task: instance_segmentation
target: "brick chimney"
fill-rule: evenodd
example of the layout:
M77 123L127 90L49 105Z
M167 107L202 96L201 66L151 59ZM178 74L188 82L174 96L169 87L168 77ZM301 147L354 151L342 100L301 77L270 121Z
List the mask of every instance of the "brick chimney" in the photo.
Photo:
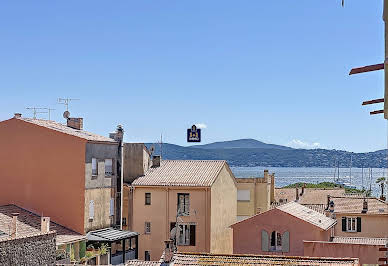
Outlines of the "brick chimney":
M41 232L44 233L48 233L50 230L50 217L41 217Z
M16 238L17 236L17 226L18 218L17 218L19 214L20 213L12 213L12 220L10 228L10 234L11 238Z
M152 159L152 166L153 168L160 167L161 161L161 156L159 155L154 155Z
M164 263L168 263L171 262L172 259L174 254L173 247L173 240L169 239L171 240L166 240L164 241L165 245L164 255L163 260Z
M22 116L22 114L20 113L14 113L14 118L21 118Z
M72 128L75 129L79 130L83 130L83 118L68 118L67 121L67 126Z
M298 201L299 199L299 190L297 186L296 189L296 200L294 201Z

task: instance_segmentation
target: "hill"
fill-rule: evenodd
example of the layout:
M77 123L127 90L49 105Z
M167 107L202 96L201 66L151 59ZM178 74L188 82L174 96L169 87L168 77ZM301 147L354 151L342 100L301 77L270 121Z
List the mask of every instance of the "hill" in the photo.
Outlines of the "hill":
M272 144L268 144L254 139L238 139L240 140L224 141L211 143L209 144L188 146L193 148L210 149L225 149L244 148L250 148L271 149L292 150L292 148L284 146Z
M226 160L232 166L253 166L276 167L333 167L337 159L340 163L340 167L350 167L350 158L352 155L352 167L369 167L382 168L387 166L387 150L381 150L373 152L363 153L352 153L347 151L320 149L301 149L255 148L243 148L227 144L225 148L201 148L202 145L192 146L186 147L173 144L163 143L163 159L173 159L177 160L181 159L206 160ZM160 154L160 145L155 145L155 154ZM151 143L146 143L147 148L151 146ZM217 144L216 147L222 147L222 144Z

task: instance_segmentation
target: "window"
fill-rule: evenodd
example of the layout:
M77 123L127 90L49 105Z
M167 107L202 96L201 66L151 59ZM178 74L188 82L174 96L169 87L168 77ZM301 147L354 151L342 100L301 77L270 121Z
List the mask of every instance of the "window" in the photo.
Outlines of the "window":
M98 165L97 160L96 158L92 158L92 175L98 175Z
M270 251L282 251L282 235L278 232L274 231L271 233L270 246Z
M92 220L94 219L94 200L91 200L89 203L89 219Z
M114 198L111 198L110 201L110 216L113 216L114 214Z
M179 222L177 233L176 231L177 245L184 246L195 246L196 230L196 225L194 224L180 224ZM170 225L171 230L175 228L177 223L173 222Z
M150 234L151 232L151 223L149 222L145 222L145 234Z
M238 190L237 193L237 200L240 201L250 201L250 190Z
M106 176L110 176L113 175L113 160L111 159L105 159L105 174Z
M145 260L146 261L150 261L150 251L145 251L144 261Z
M178 193L178 212L183 215L189 215L190 204L190 200L189 193Z
M145 205L151 205L151 193L145 193Z
M342 220L342 231L347 232L361 232L361 217L343 217Z
M122 225L125 226L127 225L126 217L123 217L122 220Z

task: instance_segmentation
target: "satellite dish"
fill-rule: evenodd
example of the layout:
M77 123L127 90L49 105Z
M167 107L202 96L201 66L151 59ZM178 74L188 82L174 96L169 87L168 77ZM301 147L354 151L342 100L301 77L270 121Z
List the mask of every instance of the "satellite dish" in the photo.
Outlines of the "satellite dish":
M70 117L70 112L69 111L65 111L63 114L63 116L66 120L67 119Z

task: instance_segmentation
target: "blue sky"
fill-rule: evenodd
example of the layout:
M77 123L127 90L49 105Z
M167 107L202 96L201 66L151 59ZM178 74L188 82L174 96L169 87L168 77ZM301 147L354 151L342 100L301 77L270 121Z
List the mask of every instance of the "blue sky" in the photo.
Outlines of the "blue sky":
M120 122L126 130L126 141L155 142L162 132L166 142L186 145L185 130L194 123L201 123L207 126L202 133L204 143L242 138L254 138L265 142L302 147L318 147L344 149L357 152L381 149L387 146L387 123L381 115L371 117L368 112L379 107L361 107L361 101L383 97L383 72L348 76L349 70L354 67L383 62L384 55L382 9L382 1L346 0L344 9L339 0L225 1L212 0L180 1L74 1L0 1L0 120L8 119L16 112L22 112L25 117L33 115L25 107L40 106L55 108L52 118L61 122L64 106L56 104L57 97L81 98L70 106L71 115L84 117L85 129L107 136Z

